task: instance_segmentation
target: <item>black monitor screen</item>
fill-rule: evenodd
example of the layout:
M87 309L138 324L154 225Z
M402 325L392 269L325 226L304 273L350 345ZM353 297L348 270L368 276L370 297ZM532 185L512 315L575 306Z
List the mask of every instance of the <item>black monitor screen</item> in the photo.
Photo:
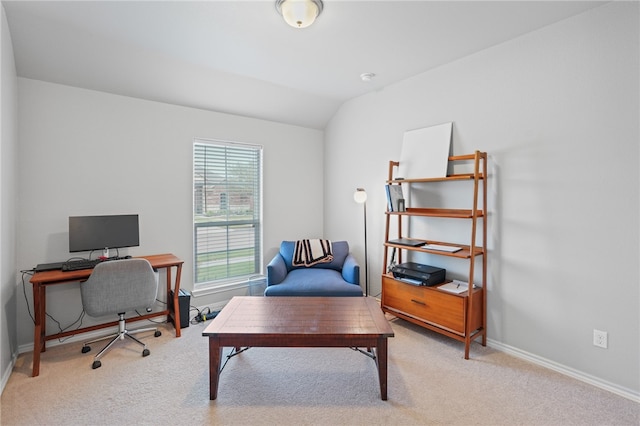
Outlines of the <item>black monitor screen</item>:
M69 217L69 252L78 252L96 250L103 250L109 248L117 248L139 246L139 230L138 215L111 215L107 216L79 216Z

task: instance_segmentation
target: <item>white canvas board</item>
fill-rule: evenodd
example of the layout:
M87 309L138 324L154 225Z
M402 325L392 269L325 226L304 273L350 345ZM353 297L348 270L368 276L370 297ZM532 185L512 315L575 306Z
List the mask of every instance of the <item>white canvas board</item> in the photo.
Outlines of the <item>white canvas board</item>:
M400 159L397 177L401 177L405 179L418 178L427 178L446 177L450 148L452 129L452 122L434 126L407 131L404 134Z

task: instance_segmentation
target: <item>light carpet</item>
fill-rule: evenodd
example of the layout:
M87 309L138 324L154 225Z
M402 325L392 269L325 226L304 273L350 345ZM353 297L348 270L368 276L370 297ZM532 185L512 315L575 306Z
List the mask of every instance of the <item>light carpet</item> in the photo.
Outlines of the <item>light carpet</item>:
M590 425L640 425L640 404L476 343L472 345L471 358L464 361L462 344L401 320L392 319L395 338L389 338L388 401L381 401L375 362L365 355L347 348L252 348L230 359L222 372L217 400L211 402L208 397L208 341L201 334L207 324L199 324L183 329L181 338L176 338L172 329L164 325L162 337L143 337L152 354L144 359L135 343L119 344L104 357L102 368L91 370L92 353L81 354L81 343L75 342L49 348L42 356L40 377L30 378L32 354L21 354L2 395L1 425L196 425L209 424L232 425Z

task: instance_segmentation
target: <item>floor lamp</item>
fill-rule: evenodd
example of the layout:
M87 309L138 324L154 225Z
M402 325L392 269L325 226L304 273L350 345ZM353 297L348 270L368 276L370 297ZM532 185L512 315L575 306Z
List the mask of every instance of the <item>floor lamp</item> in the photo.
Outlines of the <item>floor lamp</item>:
M365 296L369 296L369 283L368 264L367 241L367 222L366 205L367 195L366 191L362 188L357 188L354 194L354 199L358 204L363 204L364 210L364 239L365 261Z

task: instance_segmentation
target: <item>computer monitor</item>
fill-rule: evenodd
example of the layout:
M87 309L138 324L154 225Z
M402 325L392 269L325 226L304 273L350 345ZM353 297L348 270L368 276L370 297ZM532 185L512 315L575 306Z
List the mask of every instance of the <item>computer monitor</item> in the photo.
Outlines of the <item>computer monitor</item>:
M69 252L80 252L98 250L103 250L103 256L109 257L109 248L118 248L139 246L139 222L137 213L127 215L85 216L69 216Z

